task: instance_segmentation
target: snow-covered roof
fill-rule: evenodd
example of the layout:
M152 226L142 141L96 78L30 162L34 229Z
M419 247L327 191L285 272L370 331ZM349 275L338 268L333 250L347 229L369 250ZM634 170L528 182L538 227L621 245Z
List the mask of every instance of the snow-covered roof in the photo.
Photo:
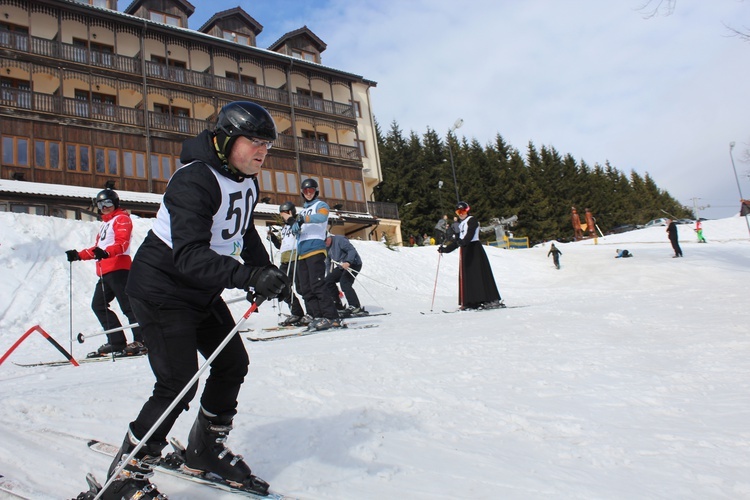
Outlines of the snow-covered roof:
M95 188L33 182L4 179L0 179L0 193L10 193L64 197L89 201L94 199L101 189ZM121 190L115 189L122 202L153 204L158 207L162 200L162 194L145 193ZM331 211L330 218L335 219L343 218L351 222L358 220L364 223L372 221L376 218L369 214ZM274 216L278 214L279 204L258 203L254 211L259 214Z

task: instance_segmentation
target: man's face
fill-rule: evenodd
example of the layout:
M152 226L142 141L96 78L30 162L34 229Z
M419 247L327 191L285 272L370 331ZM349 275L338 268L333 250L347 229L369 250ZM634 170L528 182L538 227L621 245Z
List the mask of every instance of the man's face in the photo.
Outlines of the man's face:
M306 188L302 190L303 197L307 200L309 201L313 199L315 195L316 190L313 188Z
M260 172L269 148L271 147L271 143L261 139L250 139L244 136L240 136L233 143L228 159L229 163L246 176L255 176Z

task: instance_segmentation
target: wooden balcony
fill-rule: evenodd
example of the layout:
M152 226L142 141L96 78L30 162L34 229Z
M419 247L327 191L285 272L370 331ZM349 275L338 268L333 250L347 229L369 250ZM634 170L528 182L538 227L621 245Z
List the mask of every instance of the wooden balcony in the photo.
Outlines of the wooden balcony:
M110 123L125 126L145 128L143 110L46 94L11 88L0 88L0 105L5 108L30 111ZM338 158L354 160L360 159L358 147L296 137L288 134L280 134L274 144L274 148ZM213 123L205 120L148 111L149 129L181 134L187 136L194 136L205 130L213 127Z
M142 61L140 57L130 57L94 50L88 48L18 33L0 29L0 48L28 53L52 59L72 62L87 66L93 66L140 77L145 73L146 77L172 84L176 83L196 88L202 93L209 91L217 91L267 102L290 106L289 95L287 91L213 75L208 72L199 72L150 61ZM297 108L302 108L326 114L349 119L355 119L353 106L349 104L305 96L294 93L291 105Z

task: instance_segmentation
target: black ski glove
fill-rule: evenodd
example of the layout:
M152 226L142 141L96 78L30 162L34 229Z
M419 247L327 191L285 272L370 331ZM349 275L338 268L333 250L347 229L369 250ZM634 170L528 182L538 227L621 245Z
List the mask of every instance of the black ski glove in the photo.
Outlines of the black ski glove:
M93 251L94 256L96 260L99 260L108 258L109 256L108 252L107 252L99 247L95 247Z
M294 217L289 217L285 222L285 224L292 226L295 222L300 227L305 223L303 214L299 214Z
M245 288L248 293L248 300L252 302L255 298L255 296L259 296L265 299L271 299L277 297L287 297L291 291L288 276L273 265L265 267L254 268L250 279Z
M69 250L65 252L67 257L68 262L72 262L81 260L80 255L79 257L78 251L73 249L74 250Z

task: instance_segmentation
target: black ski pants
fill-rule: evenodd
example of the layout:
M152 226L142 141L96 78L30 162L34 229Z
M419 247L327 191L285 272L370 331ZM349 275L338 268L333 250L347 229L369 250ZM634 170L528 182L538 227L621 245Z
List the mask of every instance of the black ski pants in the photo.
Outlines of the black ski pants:
M326 269L325 262L326 254L320 253L305 258L299 259L297 265L299 277L299 291L303 296L305 303L305 307L308 313L315 318L339 319L339 316L333 301L328 292L325 281L325 273Z
M348 271L337 265L335 265L334 269L329 272L325 279L328 292L334 302L338 301L339 297L337 283L340 283L341 289L345 296L349 306L360 307L361 305L357 295L353 288L353 284L355 279L355 275L361 270L362 265L356 266L352 265L349 269L351 269L354 275Z
M122 311L128 319L130 324L137 323L136 317L133 312L128 295L124 292L129 274L129 270L117 270L103 275L95 287L91 307L104 330L118 328L122 326L117 316L109 307L110 303L116 298ZM108 341L111 345L126 346L126 337L123 331L107 334ZM132 329L135 341L144 342L138 327Z
M234 320L226 304L220 299L205 309L157 304L135 298L130 298L149 350L148 359L156 379L151 397L145 403L135 421L131 422L130 427L135 437L140 440L165 411L198 370L199 366L197 352L207 359L235 326ZM236 413L238 394L248 370L249 359L240 335L235 334L211 365L200 400L201 406L208 412L230 421ZM181 412L188 410L190 401L195 397L198 387L196 382L159 427L149 442L165 444L169 432Z

